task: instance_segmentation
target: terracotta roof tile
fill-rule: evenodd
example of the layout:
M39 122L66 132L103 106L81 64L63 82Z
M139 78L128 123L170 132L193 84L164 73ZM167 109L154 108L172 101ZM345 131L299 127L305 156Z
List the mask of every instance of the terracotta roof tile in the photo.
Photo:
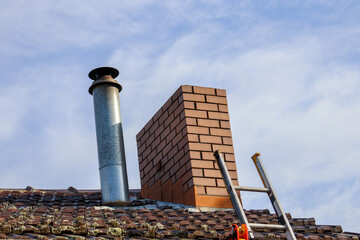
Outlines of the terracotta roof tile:
M49 190L37 190L29 187L30 190L0 190L0 238L57 239L100 239L133 238L141 239L152 238L185 238L212 239L225 238L231 230L231 224L239 222L233 210L226 210L201 211L184 205L162 202L146 199L141 199L138 192L131 192L132 199L131 206L114 208L106 207L101 205L101 193L96 191L66 190L61 191ZM343 233L341 226L325 225L316 225L314 218L293 218L289 213L287 215L298 239L359 239L360 233ZM278 223L276 216L268 210L248 210L246 213L250 222L261 223ZM256 239L286 239L285 233L277 232L264 229L257 229L255 233Z

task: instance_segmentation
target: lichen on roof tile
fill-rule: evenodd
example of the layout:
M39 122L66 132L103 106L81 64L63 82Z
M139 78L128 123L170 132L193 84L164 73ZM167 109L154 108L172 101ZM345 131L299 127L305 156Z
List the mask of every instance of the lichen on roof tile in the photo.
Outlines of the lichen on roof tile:
M105 239L122 238L137 238L141 239L152 238L178 238L217 239L226 237L230 232L232 223L239 222L233 210L221 209L202 211L193 207L182 205L177 206L173 203L169 203L145 199L141 199L138 193L132 193L133 202L129 206L117 207L107 207L101 205L101 193L94 191L80 191L75 192L48 190L36 190L31 192L26 190L0 190L0 238L26 238L49 239L76 239L99 238ZM315 218L293 218L287 213L298 239L359 239L359 233L344 233L341 226L325 225L315 225ZM275 215L267 210L250 210L245 212L250 220L257 223L277 221ZM258 229L254 232L256 239L285 239L285 233Z

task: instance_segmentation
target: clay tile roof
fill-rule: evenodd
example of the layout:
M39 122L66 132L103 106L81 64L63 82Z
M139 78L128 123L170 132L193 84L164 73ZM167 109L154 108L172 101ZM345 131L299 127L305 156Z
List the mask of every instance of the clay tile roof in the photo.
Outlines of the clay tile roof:
M165 239L169 238L198 239L224 239L230 232L232 223L239 223L233 210L227 209L213 209L209 211L200 211L193 207L141 198L138 190L131 190L131 206L121 207L107 207L101 205L101 192L94 190L78 190L72 187L66 190L38 190L31 187L24 189L0 189L0 239L88 239ZM343 232L341 226L334 225L317 225L314 218L293 218L289 213L287 215L298 239L359 239L360 234ZM246 213L250 222L261 223L278 223L275 215L267 210L248 210ZM285 233L260 229L255 232L256 239L286 239Z

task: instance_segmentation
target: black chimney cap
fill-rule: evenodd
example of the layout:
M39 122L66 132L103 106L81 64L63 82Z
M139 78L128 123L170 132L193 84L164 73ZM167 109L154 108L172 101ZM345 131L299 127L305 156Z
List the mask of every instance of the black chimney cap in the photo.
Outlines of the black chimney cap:
M100 67L91 71L88 75L90 79L95 80L96 80L105 75L111 75L112 78L116 78L119 74L119 71L117 69L110 67Z

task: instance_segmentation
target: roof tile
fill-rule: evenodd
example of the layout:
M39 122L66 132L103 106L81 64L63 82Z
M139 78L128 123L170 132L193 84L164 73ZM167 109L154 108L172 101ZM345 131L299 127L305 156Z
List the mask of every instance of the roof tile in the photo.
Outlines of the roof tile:
M132 196L135 199L129 207L115 208L101 207L101 192L88 191L68 192L67 190L61 191L50 191L36 190L32 192L23 190L0 191L0 238L33 238L44 239L63 238L84 239L85 237L128 238L202 238L214 239L226 237L230 231L231 223L238 222L234 211L212 211L204 212L198 211L190 212L183 205L169 204L152 200L138 198L139 194L132 192ZM341 226L331 225L315 225L315 218L291 218L291 214L286 214L292 224L298 239L359 239L359 234L351 233L343 233ZM245 211L250 221L261 223L269 222L278 223L276 216L268 210L250 210ZM263 229L256 229L255 234L256 239L285 239L285 233L275 232ZM20 199L22 205L18 205Z

